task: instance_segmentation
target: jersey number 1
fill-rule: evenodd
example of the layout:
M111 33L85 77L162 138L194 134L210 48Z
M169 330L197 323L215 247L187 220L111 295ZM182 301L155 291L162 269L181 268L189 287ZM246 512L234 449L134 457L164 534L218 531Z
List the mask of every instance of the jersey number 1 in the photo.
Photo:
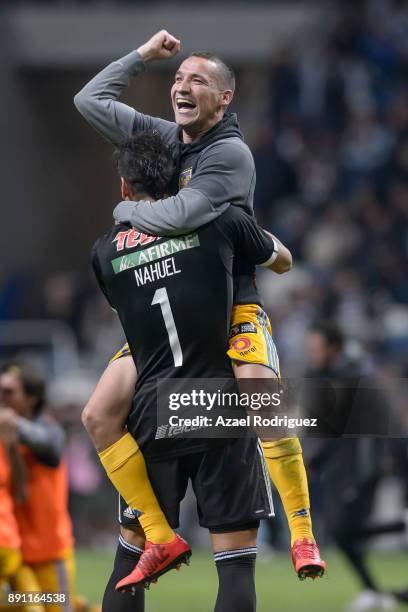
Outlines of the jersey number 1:
M166 288L161 288L156 290L151 305L160 305L164 321L169 338L169 342L172 352L174 360L174 366L179 368L183 363L183 357L180 343L178 335Z

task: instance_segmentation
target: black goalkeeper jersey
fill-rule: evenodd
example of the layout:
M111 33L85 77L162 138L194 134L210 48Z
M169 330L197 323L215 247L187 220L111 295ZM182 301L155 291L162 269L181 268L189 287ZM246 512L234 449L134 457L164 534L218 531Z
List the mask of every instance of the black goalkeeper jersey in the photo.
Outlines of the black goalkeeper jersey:
M233 374L227 352L231 310L233 302L233 270L234 253L254 264L265 263L273 253L274 244L270 236L257 226L254 218L237 207L231 207L215 221L190 234L178 237L157 237L144 235L128 225L116 225L95 243L92 253L92 263L99 284L111 306L117 311L133 356L138 374L131 430L144 452L153 455L160 448L162 453L198 452L208 443L202 439L154 441L156 426L156 383L158 378L232 378Z

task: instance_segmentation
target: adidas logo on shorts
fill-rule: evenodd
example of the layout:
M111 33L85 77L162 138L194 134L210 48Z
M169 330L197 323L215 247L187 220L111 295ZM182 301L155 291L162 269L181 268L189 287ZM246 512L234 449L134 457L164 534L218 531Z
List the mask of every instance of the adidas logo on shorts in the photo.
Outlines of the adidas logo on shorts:
M123 515L130 519L134 519L137 518L137 515L133 509L129 506L123 511Z

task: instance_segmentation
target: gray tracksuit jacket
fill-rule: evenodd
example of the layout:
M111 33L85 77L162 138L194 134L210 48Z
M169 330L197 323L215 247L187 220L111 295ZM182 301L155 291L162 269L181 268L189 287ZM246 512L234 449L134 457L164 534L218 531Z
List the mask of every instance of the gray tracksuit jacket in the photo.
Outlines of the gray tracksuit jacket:
M145 65L139 54L135 51L110 64L88 83L75 97L74 101L78 110L93 127L114 144L120 144L133 134L148 129L157 129L168 143L177 147L180 155L180 187L185 186L177 195L153 203L141 201L119 206L115 214L117 220L130 222L144 232L159 235L176 235L189 232L215 219L231 204L242 206L252 213L255 182L255 168L252 154L244 141L234 114L227 115L198 141L191 144L183 144L180 139L180 129L176 123L145 115L118 101L123 89L129 85L130 78L145 70Z
M149 129L157 129L166 142L178 151L179 175L179 192L175 195L152 203L148 201L122 202L115 208L114 216L117 221L130 223L145 233L156 235L178 235L190 232L215 219L225 211L230 204L241 206L253 215L253 199L256 177L253 156L244 141L235 114L228 114L196 142L185 144L181 142L181 130L176 123L143 114L117 100L129 83L130 79L146 69L139 52L134 51L110 64L94 77L74 98L74 103L81 114L97 131L114 144L121 144L135 133ZM253 267L242 262L234 267L235 289L235 303L261 303L253 281Z

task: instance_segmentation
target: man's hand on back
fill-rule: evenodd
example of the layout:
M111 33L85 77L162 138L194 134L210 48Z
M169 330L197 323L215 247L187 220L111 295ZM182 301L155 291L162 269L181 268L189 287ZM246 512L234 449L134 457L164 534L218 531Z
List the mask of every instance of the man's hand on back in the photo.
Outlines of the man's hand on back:
M138 52L142 57L145 63L153 60L166 59L170 59L176 55L180 51L181 45L180 41L165 30L161 30L150 38L148 41L137 49Z

